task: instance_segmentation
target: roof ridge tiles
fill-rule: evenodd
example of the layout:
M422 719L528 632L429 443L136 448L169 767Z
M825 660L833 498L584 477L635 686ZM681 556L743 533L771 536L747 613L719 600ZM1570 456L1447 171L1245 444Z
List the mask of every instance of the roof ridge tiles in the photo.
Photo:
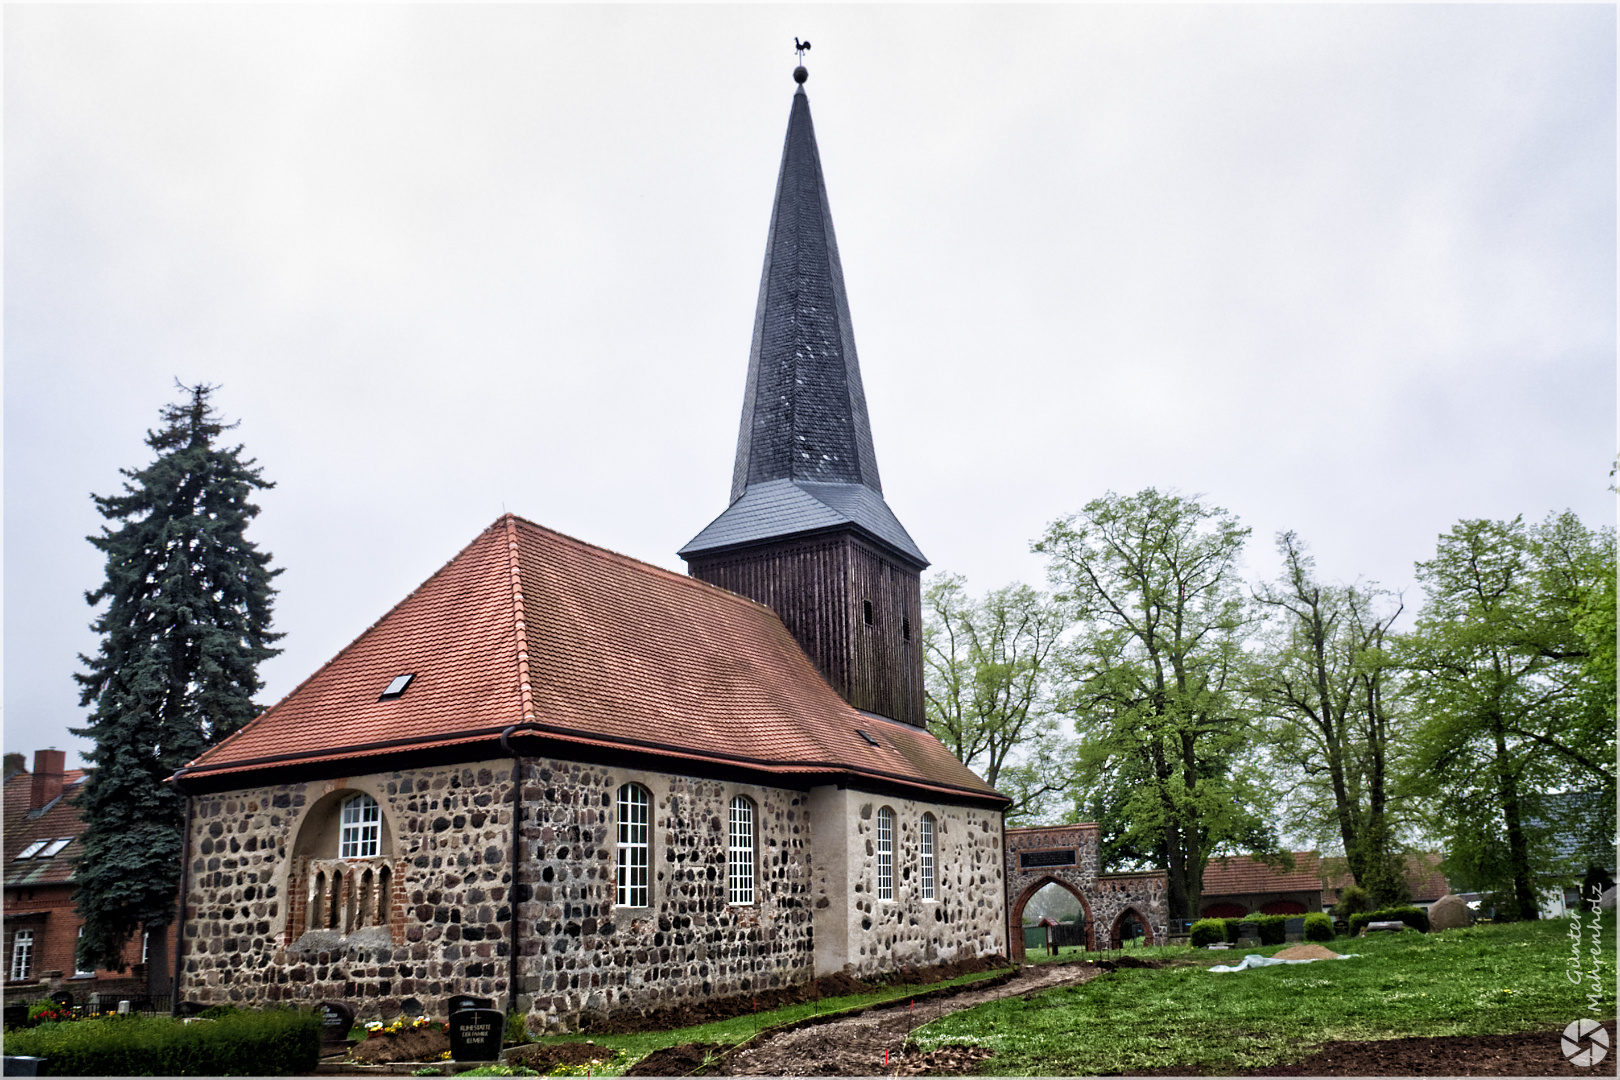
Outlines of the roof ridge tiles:
M507 542L508 563L516 640L517 672L521 714L523 722L532 722L535 716L532 690L530 680L526 625L526 613L521 574L518 532L515 515L508 513L503 519Z

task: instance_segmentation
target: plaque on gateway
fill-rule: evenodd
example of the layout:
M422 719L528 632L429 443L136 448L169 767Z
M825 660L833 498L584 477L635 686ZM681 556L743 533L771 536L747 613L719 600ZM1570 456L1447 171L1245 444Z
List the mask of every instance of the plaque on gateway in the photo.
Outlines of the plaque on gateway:
M498 1060L502 1045L506 1016L499 1010L491 1008L471 1008L452 1013L449 1022L449 1031L452 1059L458 1062L478 1062Z
M466 995L453 995L448 1002L448 1011L452 1015L462 1011L476 1009L490 1009L494 1007L493 999Z
M342 1002L325 1001L317 1004L315 1010L321 1022L322 1041L324 1045L346 1045L354 1022L354 1008Z
M1077 851L1073 848L1019 852L1019 864L1021 869L1068 866L1077 866Z

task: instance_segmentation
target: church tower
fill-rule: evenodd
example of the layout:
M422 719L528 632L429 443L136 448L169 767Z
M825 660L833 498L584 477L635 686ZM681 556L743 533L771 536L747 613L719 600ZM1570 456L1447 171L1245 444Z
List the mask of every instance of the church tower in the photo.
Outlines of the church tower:
M801 66L793 74L800 86L793 98L759 290L729 507L679 552L693 576L749 597L773 609L835 690L855 708L920 727L925 724L922 683L920 573L929 563L883 499L841 267Z

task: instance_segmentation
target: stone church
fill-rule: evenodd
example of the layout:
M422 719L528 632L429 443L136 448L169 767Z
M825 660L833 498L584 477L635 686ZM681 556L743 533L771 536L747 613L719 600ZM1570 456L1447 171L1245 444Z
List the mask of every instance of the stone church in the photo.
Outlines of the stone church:
M640 562L507 514L281 701L175 775L189 803L176 964L180 1000L250 1004L348 999L365 1015L397 1014L407 1000L442 1015L448 996L472 992L527 1012L532 1027L789 985L838 971L861 974L1007 952L1002 796L961 764L924 728L919 579L928 562L883 498L845 288L801 67L789 119L758 298L729 506L681 550L690 577Z

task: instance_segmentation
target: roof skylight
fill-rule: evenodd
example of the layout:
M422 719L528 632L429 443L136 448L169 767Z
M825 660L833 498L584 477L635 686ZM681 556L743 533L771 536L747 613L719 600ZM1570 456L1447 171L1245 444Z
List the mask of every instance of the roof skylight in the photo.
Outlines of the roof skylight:
M856 729L857 734L861 736L867 743L874 747L878 747L881 745L876 738L864 730Z
M379 701L396 699L402 696L415 677L413 672L396 676L379 697Z
M39 853L39 858L48 858L56 855L72 842L72 837L67 838L59 838L51 841L45 849Z
M47 840L39 840L30 844L15 856L19 860L34 857L51 841Z

